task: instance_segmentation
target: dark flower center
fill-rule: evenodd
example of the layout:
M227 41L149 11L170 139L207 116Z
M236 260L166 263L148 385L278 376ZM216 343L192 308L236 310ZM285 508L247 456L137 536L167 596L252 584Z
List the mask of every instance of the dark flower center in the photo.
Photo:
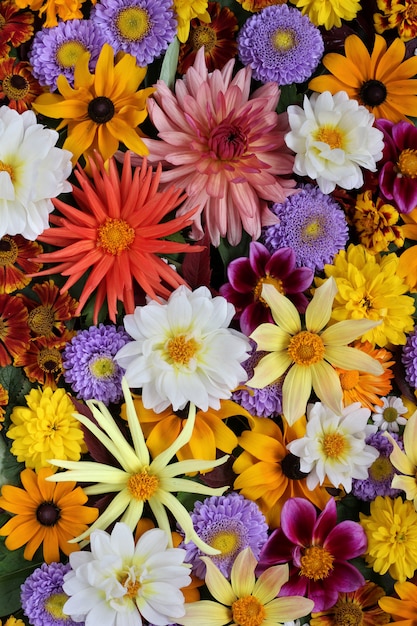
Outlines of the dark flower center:
M11 77L10 81L12 86L17 89L19 90L23 90L26 88L27 84L27 80L22 76L16 74Z
M55 321L55 317L53 312L51 308L43 305L40 305L32 310L29 314L28 323L31 330L37 334L42 335L48 335L52 332Z
M284 475L288 478L292 480L300 480L306 477L308 474L301 471L300 468L300 458L290 453L288 453L281 462L281 469Z
M102 124L107 122L113 118L115 111L114 105L110 99L104 96L94 98L89 104L88 107L88 115L94 122L98 124Z
M39 505L36 511L36 517L39 523L44 526L53 526L57 523L60 518L60 510L53 501L47 501L49 502L44 502Z
M4 78L2 84L4 94L11 100L20 100L24 98L28 93L30 89L29 83L22 75L12 74L14 75L9 75Z
M46 348L40 351L38 355L37 361L40 368L44 372L52 374L58 372L62 369L62 359L59 350L53 347L54 348Z
M386 99L387 94L387 90L384 84L380 81L372 79L363 83L359 92L359 95L364 105L372 107L377 106L383 103Z

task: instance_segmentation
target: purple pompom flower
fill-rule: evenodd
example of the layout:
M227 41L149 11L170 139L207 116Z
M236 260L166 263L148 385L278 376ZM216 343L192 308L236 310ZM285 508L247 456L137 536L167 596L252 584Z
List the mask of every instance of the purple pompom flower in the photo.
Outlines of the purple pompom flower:
M64 379L83 400L95 399L107 404L119 401L122 395L121 381L123 370L116 362L114 358L119 349L132 339L123 328L117 328L112 325L105 325L101 324L97 327L92 325L89 329L80 331L66 346L63 352Z
M172 0L102 0L94 6L89 17L105 34L106 40L116 52L123 51L136 57L138 65L142 67L149 65L167 49L177 32L177 23L173 9Z
M406 342L402 350L401 360L405 370L405 380L413 389L417 389L417 328L416 326L408 336Z
M273 565L284 563L289 563L289 581L282 586L279 596L300 595L311 599L315 602L313 612L325 611L337 602L339 592L353 592L366 582L358 569L347 561L364 553L367 545L366 535L359 523L347 520L338 523L335 499L331 498L319 515L311 502L302 498L290 498L284 503L281 514L281 527L273 531L261 552L258 569L264 570Z
M323 54L324 48L323 38L318 28L314 26L308 17L302 15L298 9L289 7L285 4L266 7L248 19L242 27L237 40L240 59L243 64L252 68L254 78L264 83L271 81L276 82L280 85L285 85L304 82L309 78L317 67Z
M236 310L235 318L239 320L242 332L248 335L263 322L274 322L269 308L261 295L263 284L272 284L292 301L301 314L305 311L308 301L303 292L311 285L314 275L312 270L308 268L296 268L296 256L291 248L282 248L272 253L260 242L250 242L249 257L242 257L232 260L228 266L227 271L229 282L221 286L220 291L221 295L234 305Z

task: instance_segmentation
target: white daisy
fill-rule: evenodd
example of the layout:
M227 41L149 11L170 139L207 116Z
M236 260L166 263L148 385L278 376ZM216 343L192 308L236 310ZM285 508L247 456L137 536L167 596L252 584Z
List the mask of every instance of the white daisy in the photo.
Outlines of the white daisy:
M388 396L381 399L383 403L382 406L374 406L374 411L371 417L373 421L377 426L379 430L395 432L399 433L399 427L403 426L407 423L407 419L403 415L407 413L408 409L405 407L401 398L393 396Z

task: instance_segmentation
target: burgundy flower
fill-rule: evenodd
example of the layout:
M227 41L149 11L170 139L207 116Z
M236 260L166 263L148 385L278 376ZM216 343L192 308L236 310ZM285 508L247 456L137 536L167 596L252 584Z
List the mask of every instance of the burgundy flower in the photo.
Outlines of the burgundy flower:
M386 200L390 201L402 213L410 213L417 205L417 128L405 120L395 124L382 118L376 121L376 125L384 134L384 140L385 144L379 177L380 189Z
M335 499L330 499L321 513L317 517L317 511L312 503L302 498L291 498L284 503L281 514L281 527L275 530L264 545L259 558L259 569L264 570L272 565L288 563L290 574L288 582L282 586L279 596L301 595L312 599L315 603L313 611L317 612L327 610L337 602L339 592L353 592L363 585L365 581L358 569L346 561L364 553L367 545L366 535L359 523L348 520L337 523Z
M269 307L261 296L262 288L264 283L272 284L292 301L300 313L304 312L309 301L303 293L312 283L314 272L310 268L302 267L296 267L296 255L290 247L281 248L271 254L265 246L258 242L250 242L249 258L243 257L233 260L228 266L228 278L230 282L223 285L220 289L221 294L236 307L236 319L239 319L242 332L248 335L263 322L274 323Z

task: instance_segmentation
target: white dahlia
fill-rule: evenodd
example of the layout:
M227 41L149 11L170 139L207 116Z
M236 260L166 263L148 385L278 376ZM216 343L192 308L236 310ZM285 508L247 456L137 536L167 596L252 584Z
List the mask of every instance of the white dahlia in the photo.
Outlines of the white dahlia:
M62 193L71 191L71 186L67 179L72 170L71 160L72 154L55 146L58 138L58 133L39 124L33 111L26 111L21 114L6 106L0 106L0 237L19 234L29 240L34 240L49 226L48 217L54 208L51 199Z

